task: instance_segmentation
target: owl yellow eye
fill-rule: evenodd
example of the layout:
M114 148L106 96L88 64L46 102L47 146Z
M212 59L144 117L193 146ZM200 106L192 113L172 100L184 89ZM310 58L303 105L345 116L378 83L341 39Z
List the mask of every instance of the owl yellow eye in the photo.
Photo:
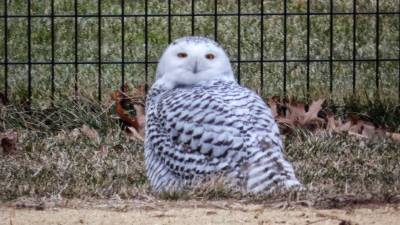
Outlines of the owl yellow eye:
M181 52L176 55L180 58L186 58L187 57L187 53Z
M213 60L215 57L215 55L210 53L208 55L207 53L205 57L208 58L206 59Z

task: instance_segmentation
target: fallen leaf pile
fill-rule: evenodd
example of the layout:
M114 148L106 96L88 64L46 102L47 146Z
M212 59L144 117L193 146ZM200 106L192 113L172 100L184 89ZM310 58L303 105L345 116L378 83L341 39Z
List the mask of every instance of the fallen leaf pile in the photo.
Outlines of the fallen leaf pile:
M314 132L319 132L325 130L337 133L345 133L352 136L371 139L371 138L388 136L395 141L400 142L400 133L394 133L390 132L382 126L377 126L371 122L359 118L353 115L349 115L343 122L340 118L335 118L332 113L328 113L323 110L324 99L320 99L312 102L309 106L303 103L294 100L280 101L278 97L273 97L267 100L269 105L270 105L272 113L278 123L283 134L290 134L294 128L298 128L307 129Z
M273 97L268 100L268 104L270 105L272 113L280 127L283 134L288 134L292 132L294 128L298 127L305 128L312 130L322 129L325 124L325 120L319 116L319 112L321 111L324 100L322 99L313 102L306 111L306 104L292 100L283 102L280 102L278 97Z
M130 87L125 83L123 90L116 90L111 96L115 103L115 110L121 121L124 129L128 132L133 139L138 139L142 141L144 137L145 117L145 105L146 89L146 85L140 85L130 90Z

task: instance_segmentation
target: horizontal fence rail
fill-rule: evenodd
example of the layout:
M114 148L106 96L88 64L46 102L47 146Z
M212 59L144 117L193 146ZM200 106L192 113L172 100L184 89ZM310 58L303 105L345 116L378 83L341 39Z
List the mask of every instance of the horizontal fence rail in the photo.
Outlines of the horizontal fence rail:
M239 83L251 83L250 87L255 89L262 94L287 96L296 92L296 86L289 83L296 79L301 79L305 97L319 92L315 89L323 89L329 93L342 92L340 84L335 84L341 78L342 67L350 68L347 72L347 77L352 94L356 94L360 82L373 82L373 89L370 84L366 89L378 93L388 85L393 89L389 94L395 94L400 100L400 0L393 1L390 9L382 10L383 1L349 1L351 8L346 11L337 11L334 6L342 1L329 0L322 11L312 10L311 1L298 1L299 12L292 8L293 1L284 0L276 9L271 9L269 1L241 1L203 0L179 1L175 0L159 1L137 1L138 13L131 13L130 1L120 0L118 3L98 0L89 12L82 12L80 7L87 3L78 0L70 1L73 6L64 12L56 7L61 1L51 0L40 10L33 0L22 1L21 6L16 6L18 1L3 0L0 13L2 40L0 68L2 67L2 85L0 90L5 99L13 99L16 95L30 103L35 98L41 95L34 91L39 80L45 80L45 89L53 101L60 86L73 86L74 96L86 87L82 83L86 78L81 77L83 66L94 66L91 71L95 81L96 98L101 101L109 92L102 88L107 84L105 66L117 66L107 72L119 77L119 83L115 88L133 80L150 84L154 78L154 70L157 60L152 54L152 50L156 47L159 54L173 39L181 35L180 30L184 30L184 35L200 35L223 41L223 46L230 46L230 55ZM321 51L325 53L315 57L313 46L322 40L314 36L316 24L315 18L326 22L323 33L327 38L325 42L326 46ZM59 57L58 48L64 47L57 40L62 39L64 34L59 31L65 28L58 23L64 22L69 26L65 35L70 35L72 44L66 57ZM267 31L271 26L276 26L281 39L277 43L280 53L271 54L267 48L275 45L276 37L272 39ZM35 39L43 39L47 44L39 45L50 50L48 55L39 59L34 57L39 50L35 46ZM119 57L109 57L105 52L110 50L109 32L114 32L113 45L119 45ZM300 32L301 46L294 45L296 36L292 22L299 21L304 31ZM373 77L365 78L359 67L365 63L372 65ZM42 37L36 35L34 24L41 20L46 28ZM351 54L338 56L335 51L336 46L346 45ZM93 45L96 49L89 58L80 57L86 46ZM324 84L323 88L315 88L311 91L317 73L325 76L319 80ZM39 76L34 70L41 66L48 68L48 79ZM142 52L132 52L128 50L131 41L137 41ZM359 29L370 30L374 36L366 43L363 36ZM252 58L248 58L244 46L257 45ZM251 43L245 30L251 28L258 32ZM15 92L13 85L19 82L26 82L22 92ZM161 21L157 28L165 31L153 36L154 21ZM336 40L338 31L344 30L349 38ZM227 24L235 24L228 30L235 33L228 38L224 37L227 28ZM81 37L94 36L95 43L87 44ZM57 85L57 80L63 77L64 73L73 77ZM182 12L174 10L180 4L191 5ZM208 6L208 12L198 11L196 4ZM188 21L184 28L176 24L175 19ZM372 46L369 50L372 54L365 54L360 45ZM302 57L294 57L294 50L301 47ZM157 4L166 6L162 12L154 12ZM127 67L136 65L143 66L138 72ZM257 18L258 23L245 24L244 21ZM155 43L161 36L166 38L166 43ZM275 91L271 82L274 78L279 85ZM91 32L82 31L89 21ZM131 32L138 32L137 40L132 40ZM257 76L248 77L250 72L255 68ZM109 8L118 8L117 12L104 12ZM199 28L201 21L208 21L204 28ZM389 37L397 42L381 41ZM25 49L11 49L22 44ZM292 73L299 73L300 78L293 78ZM139 58L127 56L141 53ZM249 12L249 5L258 9ZM318 67L323 68L324 72L318 72ZM135 22L135 30L129 27ZM386 32L385 29L391 29L396 32ZM392 52L397 54L386 54L386 50ZM225 8L234 7L228 12ZM366 11L364 4L370 6ZM393 21L388 26L386 21ZM367 18L367 22L359 24ZM118 24L114 27L115 19ZM18 56L11 57L11 53ZM269 68L273 64L277 67ZM22 26L21 31L16 31Z

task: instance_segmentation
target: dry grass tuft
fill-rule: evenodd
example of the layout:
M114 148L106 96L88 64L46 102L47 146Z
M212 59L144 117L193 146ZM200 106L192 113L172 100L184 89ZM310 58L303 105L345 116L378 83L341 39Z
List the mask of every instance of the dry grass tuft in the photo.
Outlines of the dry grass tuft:
M0 155L0 186L2 191L0 195L0 199L11 199L23 196L46 197L59 195L69 197L85 197L89 196L106 197L117 195L124 197L134 196L135 188L142 185L146 182L142 149L142 145L129 139L112 118L113 112L108 108L104 108L96 102L83 100L79 102L72 100L63 103L50 110L33 109L31 113L22 111L18 107L10 106L1 109L2 124L0 130L13 129L18 133L19 137L18 143L21 147L19 151L14 154Z

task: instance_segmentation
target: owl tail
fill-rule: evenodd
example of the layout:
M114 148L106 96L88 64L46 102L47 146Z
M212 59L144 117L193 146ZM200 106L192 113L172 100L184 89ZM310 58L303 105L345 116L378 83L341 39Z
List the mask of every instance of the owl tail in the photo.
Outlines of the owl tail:
M247 181L247 191L251 193L270 193L278 189L284 189L288 190L299 188L301 188L301 184L296 177L292 166L285 158L279 146L275 146L267 149L253 148L247 149L251 151L250 152L248 172Z

